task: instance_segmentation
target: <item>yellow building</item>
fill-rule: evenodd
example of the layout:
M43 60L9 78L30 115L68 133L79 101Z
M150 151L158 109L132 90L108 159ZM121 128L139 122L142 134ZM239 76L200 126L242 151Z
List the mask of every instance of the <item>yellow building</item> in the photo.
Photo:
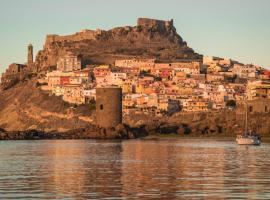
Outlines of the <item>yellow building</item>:
M220 72L222 68L216 64L211 64L207 69L207 73L215 73Z
M137 94L142 94L143 93L144 85L145 84L140 84L139 82L136 86L136 89L135 90Z
M186 77L186 73L181 71L177 71L176 73L175 71L175 76L179 78L185 79Z
M121 85L122 91L122 93L132 93L132 85L129 83L125 83Z
M193 92L193 88L189 87L179 87L178 90L178 94L181 95L191 95Z

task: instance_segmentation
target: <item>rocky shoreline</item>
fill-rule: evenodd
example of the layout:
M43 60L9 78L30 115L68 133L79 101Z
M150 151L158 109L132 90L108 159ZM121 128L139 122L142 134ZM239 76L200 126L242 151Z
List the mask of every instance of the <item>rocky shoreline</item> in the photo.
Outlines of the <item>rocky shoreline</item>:
M0 140L29 140L52 139L130 139L139 138L147 136L172 135L179 136L202 137L235 137L235 135L241 133L244 128L244 114L239 114L234 110L224 110L222 111L200 113L178 113L169 117L157 117L146 115L145 116L141 115L132 114L128 117L125 117L124 124L119 124L117 127L105 130L89 123L88 125L82 128L75 128L64 131L60 131L56 130L52 131L42 131L42 129L30 129L19 131L6 131L0 128ZM252 130L256 130L262 137L270 137L270 124L269 120L270 114L268 113L263 114L257 113L250 115L249 126Z
M104 131L104 129L94 126L92 126L85 128L70 130L65 132L61 132L53 131L47 132L39 130L35 130L15 131L6 131L2 129L0 129L0 140L34 140L57 139L132 139L142 137L147 135L143 127L132 128L126 125L121 124L116 127L117 128L106 129L106 131Z

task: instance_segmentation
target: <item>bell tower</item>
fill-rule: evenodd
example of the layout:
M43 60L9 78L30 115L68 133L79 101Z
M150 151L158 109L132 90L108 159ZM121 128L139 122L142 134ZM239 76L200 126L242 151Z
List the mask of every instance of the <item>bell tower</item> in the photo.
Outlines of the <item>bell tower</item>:
M32 44L29 44L28 47L28 57L27 64L29 67L32 63L33 65L33 48Z

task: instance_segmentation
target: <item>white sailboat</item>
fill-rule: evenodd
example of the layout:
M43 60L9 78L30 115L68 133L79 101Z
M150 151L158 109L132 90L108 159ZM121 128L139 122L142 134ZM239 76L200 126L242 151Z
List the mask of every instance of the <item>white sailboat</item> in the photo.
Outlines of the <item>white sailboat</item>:
M236 142L240 145L260 145L261 143L261 139L259 135L255 132L249 131L248 133L248 118L247 103L247 99L246 101L245 118L245 128L244 133L240 134L242 135L237 135L236 140Z

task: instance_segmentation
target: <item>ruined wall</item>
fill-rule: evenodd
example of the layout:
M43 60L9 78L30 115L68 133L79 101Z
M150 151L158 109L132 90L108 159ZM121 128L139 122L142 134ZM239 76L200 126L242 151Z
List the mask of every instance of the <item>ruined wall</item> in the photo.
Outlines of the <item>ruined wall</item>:
M20 80L22 76L24 68L27 66L23 65L14 63L10 65L9 66L3 74L2 73L1 80L1 89L6 89L12 86Z
M6 70L5 75L11 75L21 72L26 66L24 65L13 63L10 65L9 66Z
M108 88L97 88L96 91L96 122L99 127L108 128L116 127L117 125L122 123L122 89L117 87L110 87Z
M33 63L30 65L25 65L13 63L14 64L9 65L9 66L3 74L2 73L1 79L0 90L5 90L10 88L23 81L28 80L35 75L36 70L37 71L35 67L36 67L34 63Z
M173 20L168 21L160 20L145 18L138 18L137 21L137 26L143 26L154 27L158 27L159 29L163 29L163 30L167 27L173 27Z
M88 40L92 40L96 39L97 36L103 32L100 30L95 30L97 31L91 30L83 30L80 32L78 32L72 35L62 36L57 35L53 34L47 35L46 38L45 47L46 47L50 44L54 42L74 41Z

